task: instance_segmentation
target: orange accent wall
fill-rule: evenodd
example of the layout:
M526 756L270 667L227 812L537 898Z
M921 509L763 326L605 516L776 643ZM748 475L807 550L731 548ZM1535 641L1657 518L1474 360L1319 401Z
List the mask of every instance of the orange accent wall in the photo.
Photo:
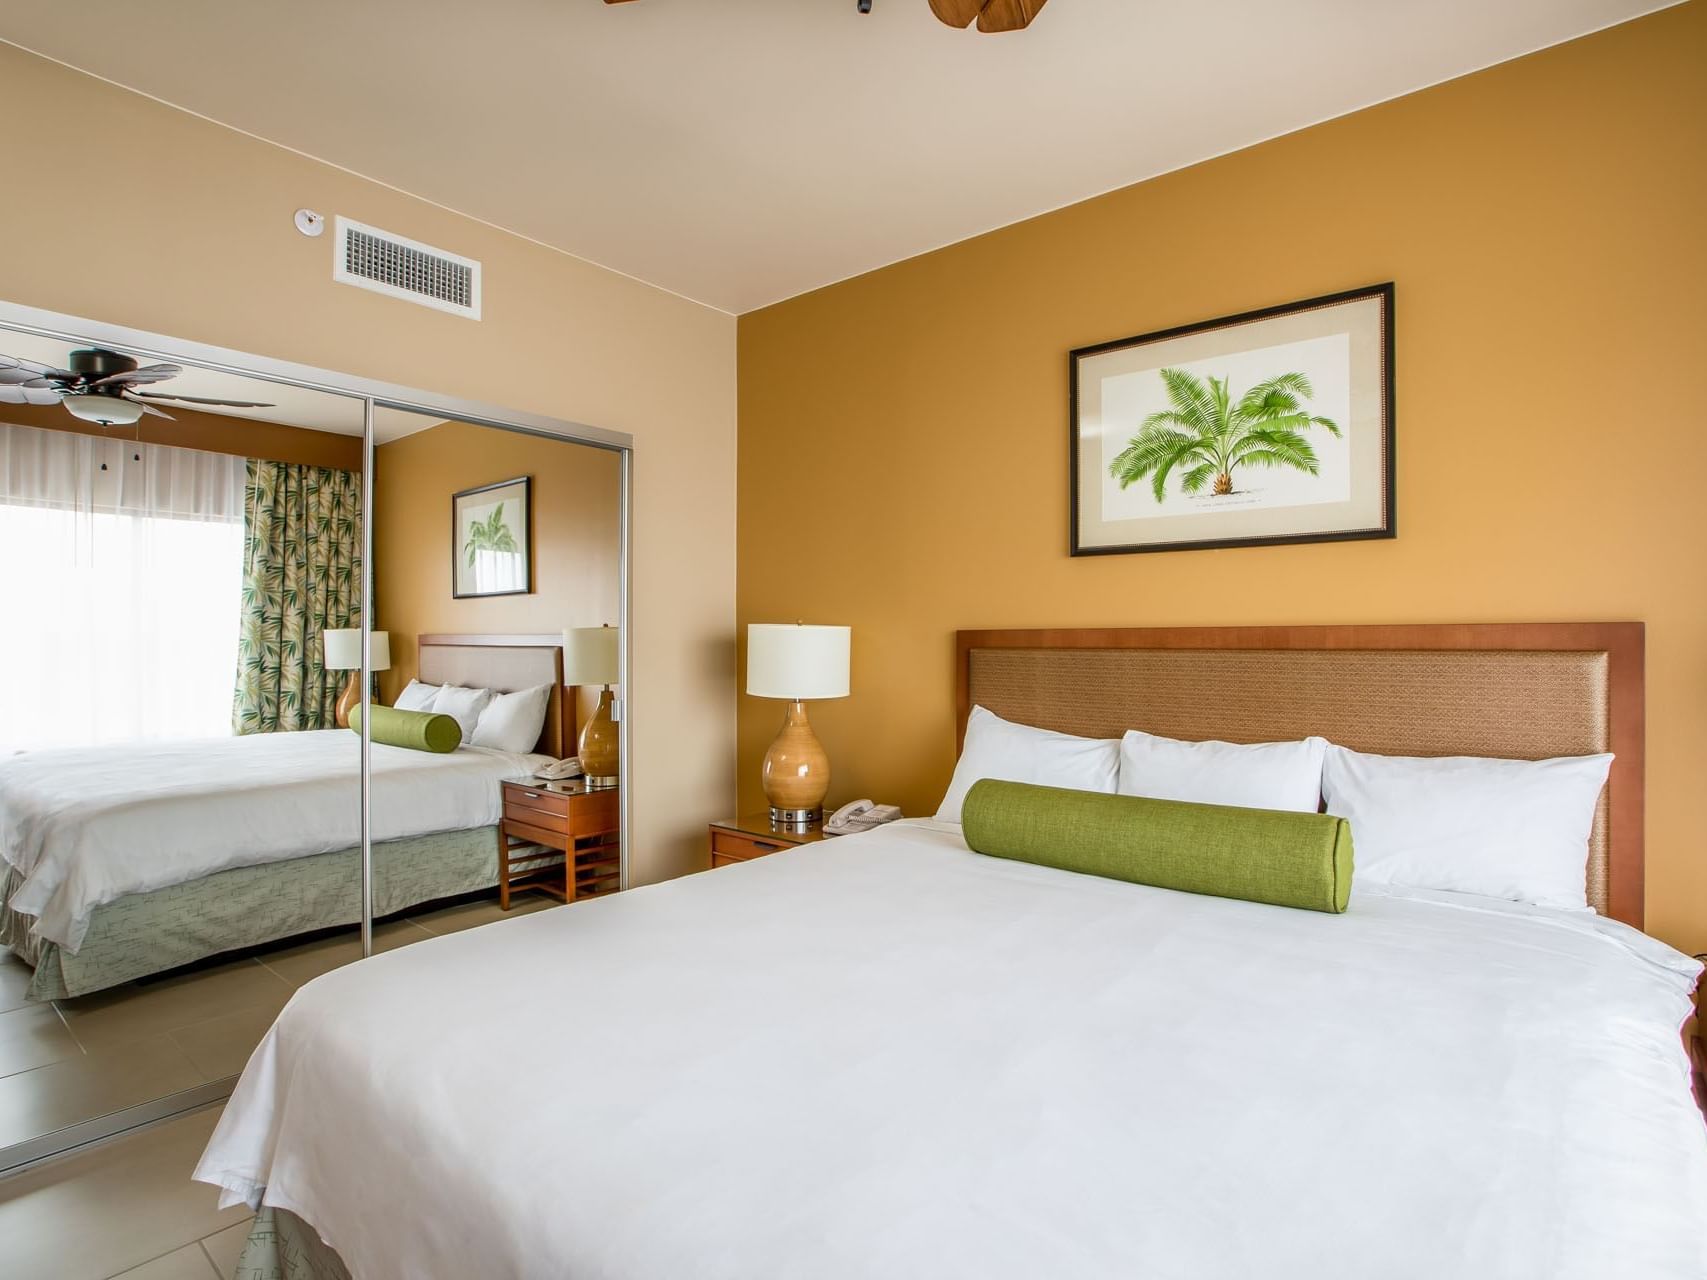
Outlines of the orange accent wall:
M738 620L850 623L854 630L853 696L811 708L834 768L831 801L865 795L932 813L954 763L952 631L966 627L1643 619L1648 625L1648 928L1691 951L1707 947L1707 845L1699 816L1707 750L1707 456L1701 377L1707 344L1707 7L1698 1L1029 221L743 316L739 324ZM1398 539L1390 541L1071 559L1067 553L1067 352L1074 347L1392 279L1397 289ZM741 697L738 735L742 807L760 805L759 761L782 716L779 704Z
M146 417L134 427L105 429L73 418L61 406L9 405L0 408L0 420L12 424L170 446L359 472L362 464L361 437L201 412L174 407L172 421Z
M389 631L393 667L380 677L382 698L389 703L417 672L417 636L435 633L559 633L570 627L616 624L619 620L620 524L620 458L615 452L461 422L447 422L377 447L375 455L375 587L377 627ZM451 496L454 492L526 475L532 477L534 591L528 594L459 600L451 598ZM596 691L583 691L577 723L584 723L596 701Z

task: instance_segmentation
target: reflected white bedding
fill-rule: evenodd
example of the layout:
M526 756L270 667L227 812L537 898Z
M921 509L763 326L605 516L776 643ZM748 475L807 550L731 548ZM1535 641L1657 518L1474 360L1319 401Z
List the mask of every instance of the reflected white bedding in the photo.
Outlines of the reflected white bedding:
M253 1057L196 1174L237 1200L281 1206L310 1222L362 1280L465 1276L630 1280L1117 1277L1267 1280L1361 1277L1699 1280L1707 1271L1707 1135L1690 1099L1679 1032L1696 963L1635 931L1594 917L1442 894L1358 893L1343 917L1172 892L977 856L952 828L913 822L410 946L326 975L300 990Z
M77 952L95 908L127 894L178 884L220 870L351 848L359 842L359 739L346 729L25 753L0 761L0 857L24 876L8 905L37 919L31 933ZM501 778L528 776L546 757L466 747L441 755L374 744L371 822L375 841L495 824L501 816Z

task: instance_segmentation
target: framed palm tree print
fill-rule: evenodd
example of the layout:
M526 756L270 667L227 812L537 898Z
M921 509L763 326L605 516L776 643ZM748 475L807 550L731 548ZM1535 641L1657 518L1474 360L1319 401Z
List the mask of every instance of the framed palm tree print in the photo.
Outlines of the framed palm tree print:
M1071 354L1071 552L1074 556L1395 537L1394 501L1393 286L1391 282L1073 350Z
M453 599L530 593L532 589L531 478L525 476L455 493L452 497L452 569Z

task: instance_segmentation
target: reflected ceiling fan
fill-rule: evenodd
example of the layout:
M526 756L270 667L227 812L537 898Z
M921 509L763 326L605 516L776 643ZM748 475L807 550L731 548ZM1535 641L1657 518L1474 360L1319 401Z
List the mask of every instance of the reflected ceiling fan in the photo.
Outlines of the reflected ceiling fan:
M0 354L0 404L62 404L75 418L105 426L134 424L145 414L173 418L148 400L165 400L223 408L252 408L275 407L265 402L245 402L136 390L142 386L166 381L182 372L182 366L162 362L141 367L136 359L99 347L71 351L68 370Z
M956 28L965 28L975 21L980 32L999 32L1025 29L1048 0L928 0L932 12L944 23ZM859 13L871 13L873 0L856 0ZM630 0L605 0L606 4L626 3Z

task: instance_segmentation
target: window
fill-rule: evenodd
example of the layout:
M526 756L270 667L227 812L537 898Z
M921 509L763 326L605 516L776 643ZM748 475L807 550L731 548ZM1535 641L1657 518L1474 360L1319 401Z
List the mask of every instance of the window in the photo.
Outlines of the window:
M5 585L0 626L0 753L45 748L229 735L240 615L245 462L240 458L31 428L0 427L0 574Z

